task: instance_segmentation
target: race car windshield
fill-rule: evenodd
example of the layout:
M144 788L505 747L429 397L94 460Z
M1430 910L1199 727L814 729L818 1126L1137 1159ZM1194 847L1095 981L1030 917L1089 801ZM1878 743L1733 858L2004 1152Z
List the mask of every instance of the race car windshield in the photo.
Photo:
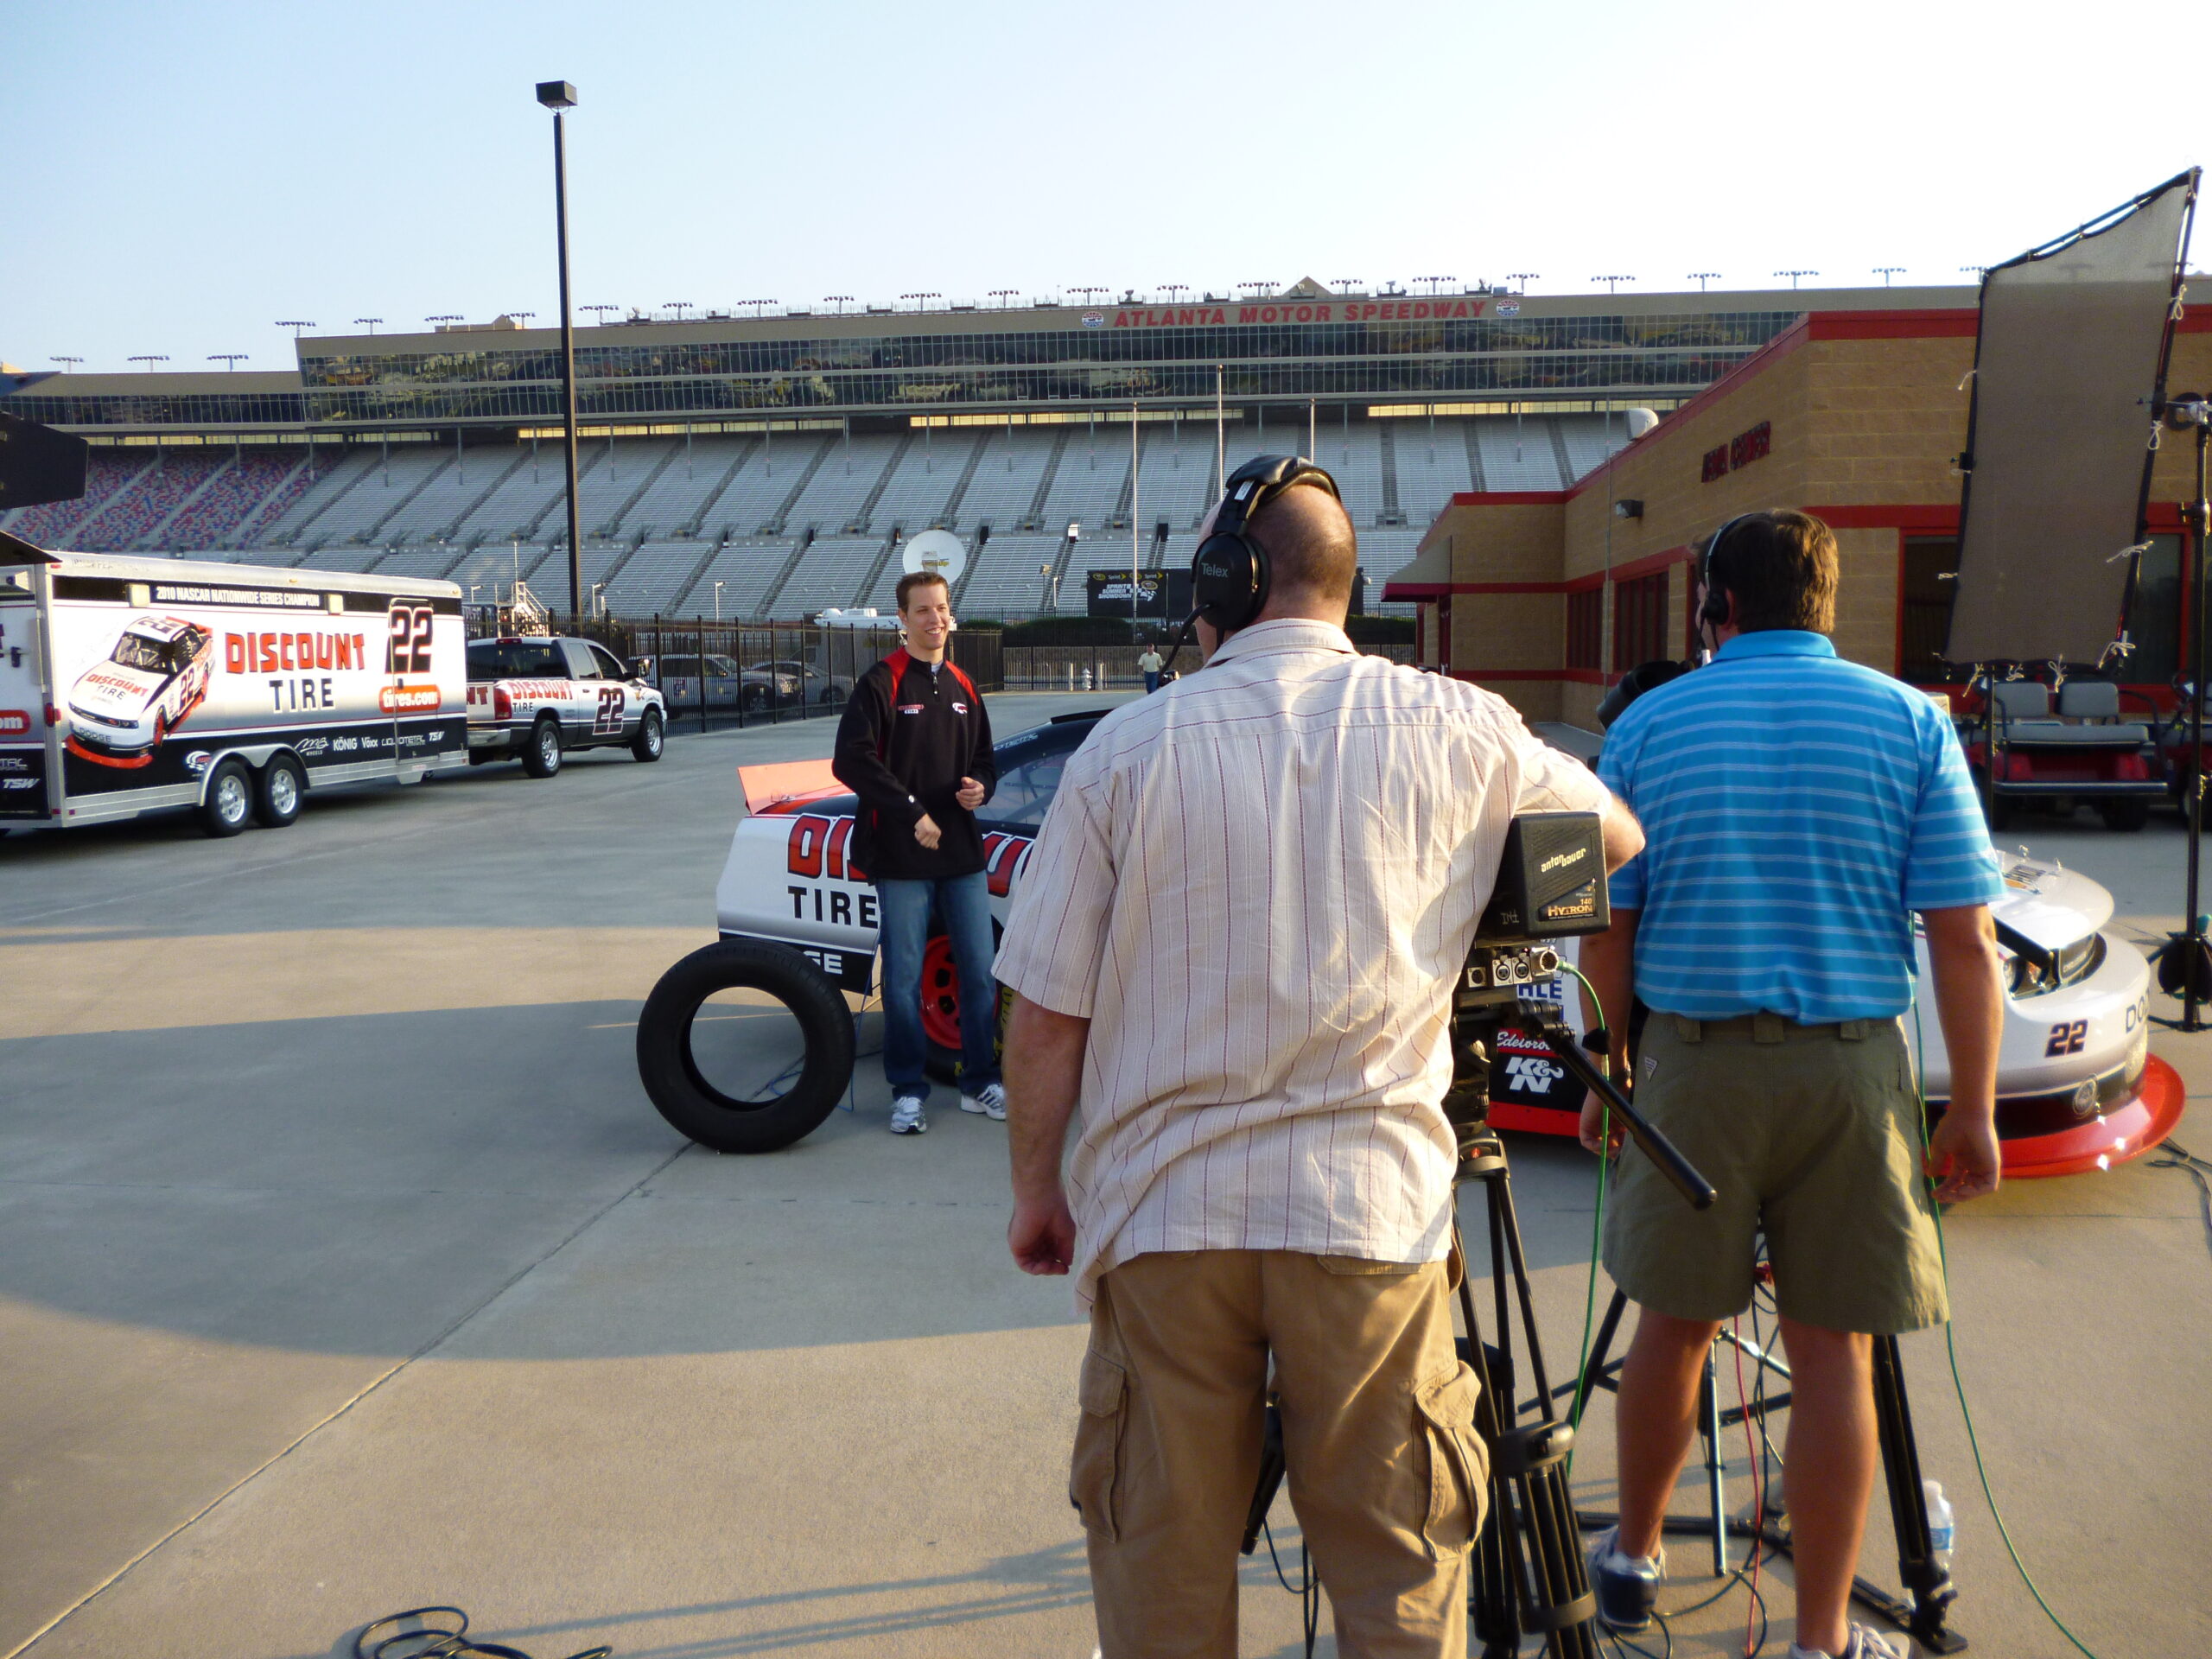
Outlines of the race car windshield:
M111 658L114 664L149 672L165 673L172 669L168 646L162 642L126 632L119 639Z

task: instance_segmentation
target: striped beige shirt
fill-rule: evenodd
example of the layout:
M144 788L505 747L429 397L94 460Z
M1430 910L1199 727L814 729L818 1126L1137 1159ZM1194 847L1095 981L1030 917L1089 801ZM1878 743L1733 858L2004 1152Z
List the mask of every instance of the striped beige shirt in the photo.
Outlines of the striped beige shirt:
M1144 1252L1267 1248L1420 1262L1447 1253L1454 1149L1440 1103L1451 1078L1447 1000L1491 887L1509 818L1518 810L1601 808L1607 794L1585 766L1535 738L1509 704L1476 687L1357 654L1338 627L1283 619L1240 631L1200 672L1107 716L1069 762L1015 896L996 967L999 980L1042 1007L1091 1021L1080 1088L1080 1132L1069 1171L1078 1300L1088 1305L1096 1275Z

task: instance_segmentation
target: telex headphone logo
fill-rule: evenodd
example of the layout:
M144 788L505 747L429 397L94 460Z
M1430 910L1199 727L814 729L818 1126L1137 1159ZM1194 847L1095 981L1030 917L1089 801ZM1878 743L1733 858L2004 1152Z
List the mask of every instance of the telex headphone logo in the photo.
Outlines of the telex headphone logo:
M1271 582L1271 565L1266 550L1246 532L1250 519L1271 501L1292 487L1309 486L1325 489L1332 498L1341 499L1336 482L1326 470L1301 456L1259 456L1240 467L1226 481L1224 503L1213 530L1196 551L1192 563L1192 613L1225 633L1248 626L1265 605Z

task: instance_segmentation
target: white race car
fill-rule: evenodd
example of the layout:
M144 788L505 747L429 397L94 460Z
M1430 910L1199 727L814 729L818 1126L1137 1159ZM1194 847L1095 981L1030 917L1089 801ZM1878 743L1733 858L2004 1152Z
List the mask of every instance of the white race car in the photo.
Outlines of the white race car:
M111 767L137 768L149 766L161 745L206 697L213 670L213 632L195 622L143 613L127 620L110 655L81 675L67 696L68 751L85 760Z
M852 1023L848 1000L873 991L878 928L874 888L849 857L855 802L822 761L741 768L748 811L738 823L715 894L721 940L673 968L650 1000L638 1034L641 1074L662 1113L687 1135L727 1150L771 1150L807 1134L842 1097L851 1071ZM2005 859L2005 894L1993 907L2005 952L2008 1002L1999 1058L1998 1125L2008 1174L2039 1176L2107 1167L2145 1152L2170 1130L2183 1103L2178 1075L2147 1052L2149 965L2135 948L2104 928L2113 909L2110 893L2088 878L2023 855ZM982 813L993 915L1001 923L1066 760L1101 716L1090 710L1014 735L997 745L1000 785ZM764 1087L736 1096L716 1090L693 1056L692 1022L712 995L741 985L757 1000L779 1000L795 1014L807 1048L760 1065ZM1573 1135L1580 1095L1541 1045L1506 1034L1493 1066L1491 1121L1502 1128ZM923 1018L936 1071L947 1077L958 1055L960 985L947 939L933 932L925 962ZM1948 1063L1928 982L1924 944L1920 957L1919 1036L1925 1045L1924 1085L1937 1112L1948 1090ZM1532 1000L1565 1002L1570 1025L1580 1020L1557 978L1528 990Z

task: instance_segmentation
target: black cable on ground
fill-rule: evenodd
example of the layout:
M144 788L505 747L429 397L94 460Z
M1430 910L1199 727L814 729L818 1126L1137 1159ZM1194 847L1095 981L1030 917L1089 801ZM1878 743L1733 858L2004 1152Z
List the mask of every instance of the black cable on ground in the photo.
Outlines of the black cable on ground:
M2212 1249L2212 1180L2208 1180L2208 1175L2212 1175L2212 1163L2193 1155L2170 1136L2158 1145L2157 1152L2166 1155L2152 1157L2149 1161L2149 1167L2179 1170L2197 1186L2209 1249Z
M468 1659L474 1655L485 1659L532 1659L523 1650L501 1643L474 1642L467 1637L469 1618L459 1606L434 1605L403 1611L373 1621L361 1630L353 1642L354 1659ZM614 1649L602 1643L572 1654L568 1659L609 1659Z

